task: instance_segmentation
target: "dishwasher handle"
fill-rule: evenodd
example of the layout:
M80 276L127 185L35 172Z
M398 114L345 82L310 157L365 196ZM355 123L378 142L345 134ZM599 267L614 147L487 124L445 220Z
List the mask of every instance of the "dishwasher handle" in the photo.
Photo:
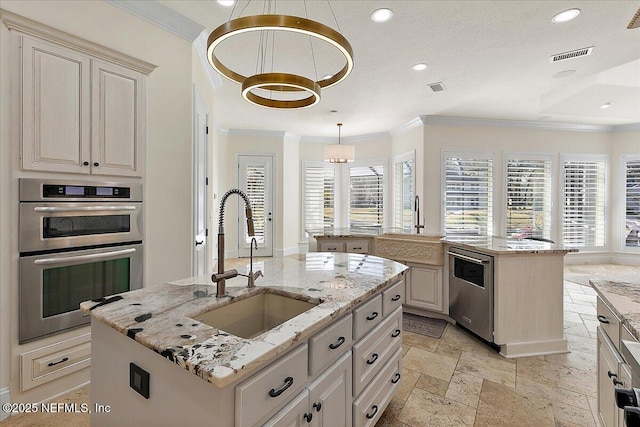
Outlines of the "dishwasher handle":
M490 260L483 260L464 255L448 251L447 254L452 256L458 258L471 262L482 265L491 263L490 262Z

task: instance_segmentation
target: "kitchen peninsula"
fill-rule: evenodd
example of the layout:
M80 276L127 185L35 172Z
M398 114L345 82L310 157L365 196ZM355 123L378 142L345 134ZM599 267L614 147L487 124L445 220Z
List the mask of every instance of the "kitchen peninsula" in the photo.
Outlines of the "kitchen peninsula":
M320 421L318 425L375 425L400 382L402 306L404 298L404 265L371 255L314 253L292 258L272 258L254 262L254 267L264 273L253 288L246 288L246 278L238 277L226 281L229 296L217 300L210 277L191 278L122 294L102 301L82 302L81 309L92 316L92 400L94 404L109 405L110 412L92 412L92 426L136 425L183 425L187 417L191 425L210 425L213 419L216 426L275 425L297 419ZM261 294L285 300L284 306L306 304L305 311L253 337L241 337L210 325L204 314L228 307L237 307ZM247 259L226 263L241 273L249 271Z
M567 341L564 336L563 317L563 267L565 254L578 251L543 241L486 236L462 236L452 235L444 237L404 232L396 229L368 228L341 228L337 229L307 230L310 237L309 250L370 253L404 263L410 267L405 279L405 311L415 314L443 318L454 321L499 347L502 355L508 358L526 356L568 352ZM456 248L471 256L472 262L476 253L487 263L483 268L489 274L480 286L472 285L473 278L464 281L468 286L468 294L460 296L450 281L455 272L452 260ZM467 265L458 273L478 274L472 263ZM484 323L484 335L475 327L478 322ZM476 262L476 266L484 263Z

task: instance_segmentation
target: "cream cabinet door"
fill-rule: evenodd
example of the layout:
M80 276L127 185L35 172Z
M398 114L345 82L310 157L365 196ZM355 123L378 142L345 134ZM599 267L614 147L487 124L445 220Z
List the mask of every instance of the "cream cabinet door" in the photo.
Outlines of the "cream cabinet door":
M408 264L410 268L407 272L405 280L406 284L406 288L405 305L418 308L441 312L443 311L443 299L442 266L427 266L416 264Z
M338 426L351 427L352 423L352 411L351 407L352 385L351 352L349 351L344 355L315 381L309 386L310 396L310 401L309 412L312 416L311 421L315 425L321 427L331 427Z
M310 415L307 411L309 404L309 393L307 389L305 389L280 411L277 413L262 426L265 427L301 427L309 424L308 423L307 419L313 421L313 415Z
M597 329L597 360L598 404L598 413L601 424L605 427L614 427L618 426L618 409L615 402L615 390L614 379L620 382L619 375L619 367L622 361L615 348L599 326Z
M22 54L22 169L30 170L82 173L90 173L90 59L70 49L23 36L21 45Z
M96 60L92 60L92 136L91 149L92 153L91 170L93 174L141 177L144 130L146 126L144 90L145 79L141 73L116 65Z

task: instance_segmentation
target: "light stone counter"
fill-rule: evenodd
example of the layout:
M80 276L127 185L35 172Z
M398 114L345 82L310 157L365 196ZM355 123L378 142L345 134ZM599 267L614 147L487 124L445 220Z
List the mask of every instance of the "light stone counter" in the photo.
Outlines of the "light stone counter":
M640 278L633 282L628 282L604 280L590 280L589 282L599 295L620 319L623 325L625 325L635 338L640 341Z
M510 238L495 236L447 236L441 239L444 243L453 244L459 247L480 251L484 253L499 255L524 254L565 254L571 252L578 252L578 250L573 248L569 248L546 242L531 240Z
M231 296L219 299L215 298L216 288L208 276L191 278L120 294L122 299L91 309L99 302L89 301L81 303L81 309L97 320L126 335L214 385L222 388L257 370L267 362L320 330L403 275L407 267L393 261L369 255L333 253L310 253L294 259L289 257L262 259L254 263L254 270L261 269L265 276L257 279L255 288L246 288L247 279L241 276L227 281L227 292ZM226 305L235 300L243 299L265 290L320 304L284 323L252 339L240 338L191 319L197 314ZM248 259L226 261L226 269L236 268L240 273L248 272Z

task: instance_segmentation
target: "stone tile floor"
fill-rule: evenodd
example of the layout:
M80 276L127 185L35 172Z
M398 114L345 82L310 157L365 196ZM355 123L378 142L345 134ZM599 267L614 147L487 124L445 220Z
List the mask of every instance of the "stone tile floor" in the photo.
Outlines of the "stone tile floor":
M598 323L596 317L596 292L587 285L589 276L622 280L639 276L640 267L604 265L581 266L565 266L565 279L576 280L564 282L565 330L571 352L566 354L507 359L464 331L448 324L440 340L407 332L403 333L403 362L402 383L376 427L495 426L597 426L596 417L596 352L595 329ZM63 414L28 414L12 417L0 423L0 427L42 427L46 426L79 427L90 425L86 414ZM90 390L88 385L56 400L67 402L88 403Z

